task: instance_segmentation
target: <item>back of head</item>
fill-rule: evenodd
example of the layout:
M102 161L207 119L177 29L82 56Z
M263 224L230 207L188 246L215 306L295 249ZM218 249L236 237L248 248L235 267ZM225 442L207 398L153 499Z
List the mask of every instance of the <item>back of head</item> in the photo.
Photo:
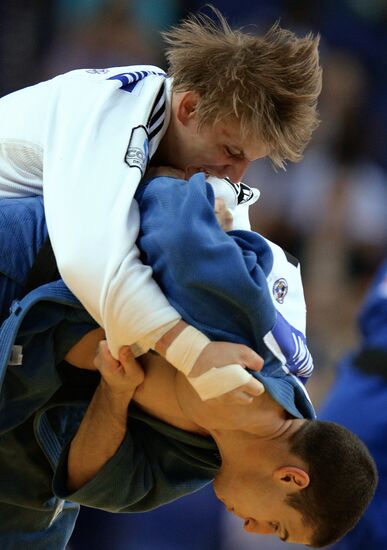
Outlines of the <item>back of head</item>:
M305 522L314 527L313 547L321 547L331 544L339 539L355 526L368 505L375 491L377 483L377 470L374 461L366 447L358 437L343 426L330 422L313 420L305 422L293 436L290 442L290 449L293 454L303 459L309 468L310 483L308 487L287 497L287 503L298 510L303 515Z
M282 166L286 160L299 161L317 123L317 99L321 90L321 74L318 51L319 38L311 35L299 39L293 32L281 28L276 23L264 36L258 36L230 28L223 16L213 8L218 20L214 22L210 17L200 14L191 16L175 27L162 34L168 46L166 53L175 91L194 91L201 97L197 107L198 124L212 123L231 116L239 120L243 135L263 141L269 148L269 155L275 165Z

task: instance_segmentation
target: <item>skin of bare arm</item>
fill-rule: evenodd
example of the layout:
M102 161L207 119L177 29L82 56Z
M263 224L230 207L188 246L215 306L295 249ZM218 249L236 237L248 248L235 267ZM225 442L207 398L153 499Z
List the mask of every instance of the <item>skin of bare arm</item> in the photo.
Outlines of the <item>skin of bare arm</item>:
M105 333L103 329L99 327L99 328L90 331L83 336L67 353L64 359L73 366L87 370L98 370L94 363L94 360L96 356L100 342L105 339Z
M216 419L216 426L227 426L231 429L239 429L258 434L264 422L271 427L273 420L272 409L276 409L276 418L282 418L286 412L268 396L263 400L263 393L260 400L256 396L248 402L230 399L229 394L203 402L189 383L185 384L186 378L167 362L162 356L147 354L138 358L139 363L146 372L146 383L137 387L134 397L134 401L150 414L184 430L200 433L208 433L202 427L211 424L211 420ZM75 367L96 370L95 356L100 357L102 347L98 348L98 337L105 335L102 329L95 329L84 336L71 348L64 359ZM200 422L193 421L191 404L195 406L195 413L199 411ZM207 355L211 361L211 353L216 351L208 348ZM251 351L245 346L241 346L247 353ZM234 344L234 350L238 352L238 346ZM270 402L270 414L266 401Z
M89 407L79 430L72 443L69 458L69 488L74 489L78 488L92 478L95 474L114 454L125 436L127 425L127 409L131 399L147 413L178 428L206 436L211 429L243 430L263 437L276 432L281 428L288 417L284 410L266 393L256 397L251 404L231 404L218 398L202 402L183 374L177 371L161 357L153 354L147 354L135 361L128 348L123 348L120 353L120 363L113 359L108 350L105 341L99 344L97 358L95 340L100 332L90 331L90 341L85 336L67 354L66 359L76 366L85 365L99 369L101 376L101 382ZM110 435L107 442L106 433Z
M256 411L253 407L250 412L264 418L259 436L229 427L217 426L219 418L212 416L211 406L200 400L184 377L171 366L158 364L164 359L150 355L146 356L143 362L145 373L128 348L121 348L118 362L110 354L106 342L101 342L95 364L101 374L101 382L82 422L79 430L71 444L68 463L68 488L74 492L93 478L118 449L124 439L128 424L127 409L132 399L145 410L151 414L178 427L213 437L222 457L222 465L215 479L217 497L224 502L228 509L244 519L246 531L264 534L282 534L284 520L296 541L310 540L309 530L306 534L301 515L283 502L285 497L291 490L302 490L310 481L304 464L289 454L287 440L303 421L286 419L280 411L280 407L265 393L256 399ZM225 424L232 418L232 408L226 410L230 415ZM281 521L273 523L273 519L278 517ZM240 409L247 410L246 406L240 405ZM185 406L190 413L186 417ZM224 423L225 419L220 416L220 421Z
M246 367L258 359L256 370L260 370L263 365L262 359L246 346L234 344L230 344L226 342L213 342L203 350L193 370L193 374L197 376L208 370L208 365L216 365L220 360L220 364L226 364L227 360L241 364ZM97 352L99 342L105 338L105 334L103 328L97 328L84 335L68 352L65 357L66 361L75 367L88 370L97 370L94 362L94 358ZM209 400L212 402L219 402L219 404L247 404L252 402L254 396L259 395L262 391L262 386L253 377L248 383L215 399ZM173 340L187 325L184 321L181 321L167 333L155 347L164 357L167 348Z

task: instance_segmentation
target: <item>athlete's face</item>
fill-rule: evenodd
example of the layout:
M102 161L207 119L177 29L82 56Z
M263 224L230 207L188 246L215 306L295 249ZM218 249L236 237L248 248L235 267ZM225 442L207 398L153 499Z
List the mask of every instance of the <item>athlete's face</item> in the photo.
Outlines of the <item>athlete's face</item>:
M214 489L217 496L224 504L229 512L233 513L242 519L244 530L252 534L269 535L276 536L284 541L300 544L311 544L313 533L312 528L306 525L300 513L285 502L287 492L286 486L271 479L265 479L261 476L254 476L253 472L243 475L237 472L229 472L227 466L223 465L214 483Z
M248 138L242 138L239 123L235 118L230 118L213 125L205 125L199 128L195 108L197 99L195 95L188 92L182 95L177 111L178 125L178 144L176 154L178 158L179 168L185 169L186 179L197 172L202 172L222 178L227 177L235 183L240 181L252 161L265 157L268 153L268 148L264 143L258 140L252 141Z

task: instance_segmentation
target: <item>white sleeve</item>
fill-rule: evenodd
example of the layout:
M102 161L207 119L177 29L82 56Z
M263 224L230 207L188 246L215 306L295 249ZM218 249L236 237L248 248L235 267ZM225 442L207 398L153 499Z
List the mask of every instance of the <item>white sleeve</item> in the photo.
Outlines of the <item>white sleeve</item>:
M47 106L50 95L50 87L47 82L24 89L0 98L0 197L19 197L42 194L43 160L43 131L47 122Z
M137 185L133 183L133 170L124 161L131 132L129 94L113 90L108 82L86 79L76 86L72 81L59 78L53 84L50 119L45 137L43 188L48 229L60 272L65 282L94 318L106 331L110 349L115 357L122 345L134 343L155 329L180 318L179 314L171 307L152 277L151 268L142 264L135 244L139 229L139 214L137 204L133 198Z

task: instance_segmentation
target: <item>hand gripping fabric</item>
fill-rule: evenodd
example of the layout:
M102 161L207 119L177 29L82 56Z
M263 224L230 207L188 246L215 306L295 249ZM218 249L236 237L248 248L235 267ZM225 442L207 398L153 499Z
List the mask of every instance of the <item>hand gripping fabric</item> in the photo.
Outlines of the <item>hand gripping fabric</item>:
M275 356L280 360L285 371L294 374L302 379L310 377L313 371L314 366L312 357L307 347L306 340L304 334L288 323L282 315L277 310L277 317L276 322L272 330L263 337L265 343Z
M214 398L229 392L249 382L251 375L239 365L233 364L217 368L211 368L200 376L194 377L189 376L199 356L207 345L211 342L205 335L193 327L188 326L178 335L168 348L166 354L166 359L178 370L184 373L190 383L197 392L202 400Z

